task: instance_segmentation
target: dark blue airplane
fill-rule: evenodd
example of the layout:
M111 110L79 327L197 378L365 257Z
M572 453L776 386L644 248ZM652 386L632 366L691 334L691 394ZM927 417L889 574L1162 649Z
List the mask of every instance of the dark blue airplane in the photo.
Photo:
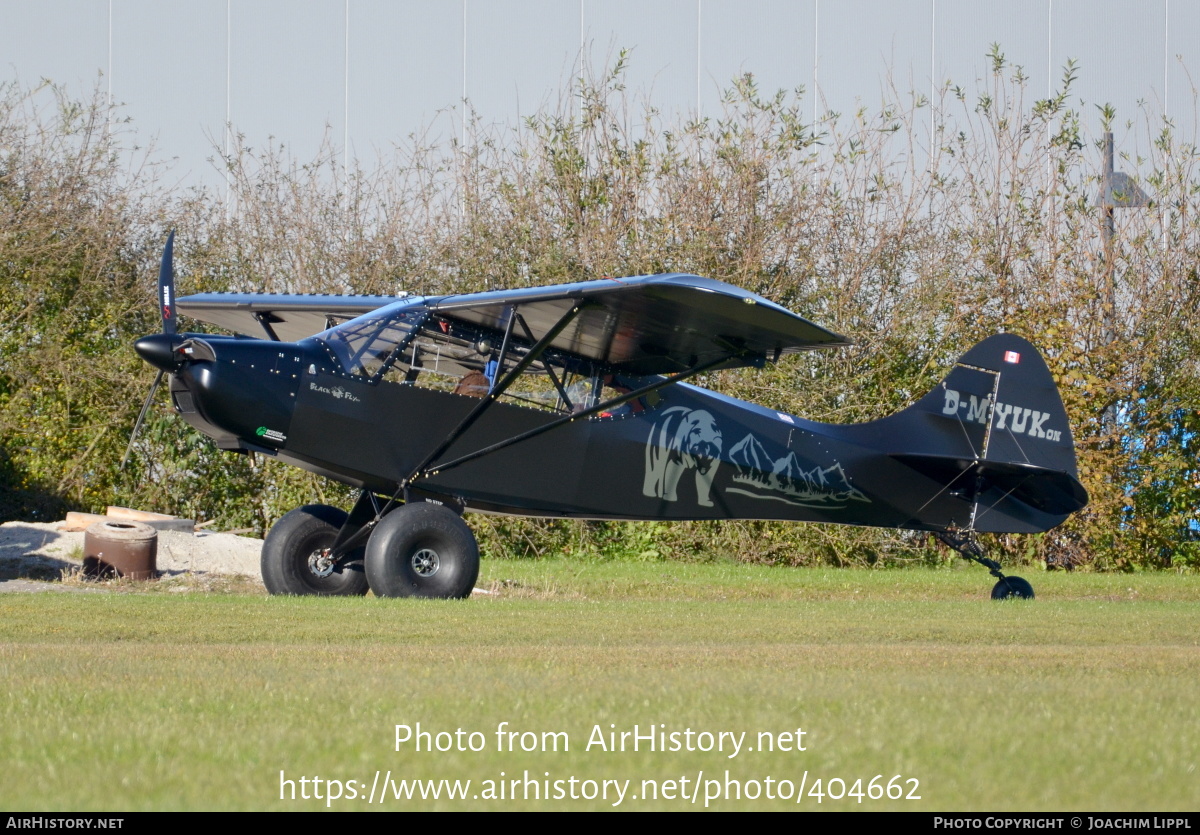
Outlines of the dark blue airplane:
M1085 505L1068 419L1048 368L1032 344L1010 333L988 337L965 354L935 390L894 416L860 424L822 424L689 385L684 381L706 371L772 363L785 354L847 345L848 340L746 290L694 275L668 274L439 297L205 294L175 300L170 239L159 276L164 332L137 340L137 353L170 377L171 400L183 419L230 452L268 455L357 488L361 496L351 510L308 504L280 518L263 543L262 574L270 593L461 597L470 595L478 574L478 549L463 512L618 520L768 519L927 530L998 577L993 598L1033 597L1029 582L1004 574L976 542L979 532L1033 533L1053 528ZM177 311L243 336L176 333Z

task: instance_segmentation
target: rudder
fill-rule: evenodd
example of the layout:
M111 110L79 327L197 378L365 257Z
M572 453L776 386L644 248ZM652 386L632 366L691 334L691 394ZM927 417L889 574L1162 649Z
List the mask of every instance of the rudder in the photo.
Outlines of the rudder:
M972 518L977 531L1047 530L1087 504L1087 494L1078 481L1074 444L1065 409L1047 364L1030 342L1012 334L997 334L982 341L965 353L938 387L910 407L883 421L892 437L904 437L904 448L891 451L891 457L969 498L978 506ZM938 520L913 520L937 527Z

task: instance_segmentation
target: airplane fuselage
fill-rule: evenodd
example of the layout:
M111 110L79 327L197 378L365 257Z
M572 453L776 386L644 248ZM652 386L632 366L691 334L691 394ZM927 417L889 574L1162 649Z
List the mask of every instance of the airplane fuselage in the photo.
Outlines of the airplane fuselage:
M437 465L543 427L562 416L500 400L490 404L477 421L431 462L422 461L480 401L476 397L348 373L318 339L294 343L198 336L196 356L176 370L172 384L174 402L185 419L224 448L261 452L353 486L392 496L404 484L421 496L462 506L465 510L533 516L639 520L772 519L934 530L972 526L978 530L1039 531L1059 523L1063 515L1009 499L996 487L991 495L953 489L952 479L906 461L902 454L932 451L955 460L977 459L998 417L979 406L995 389L990 373L960 369L957 387L927 397L903 415L854 426L817 423L685 384L670 385L635 406L565 422L549 431L441 471ZM1042 419L1041 432L1065 430ZM1042 438L1023 438L1035 452ZM425 462L425 476L411 480Z

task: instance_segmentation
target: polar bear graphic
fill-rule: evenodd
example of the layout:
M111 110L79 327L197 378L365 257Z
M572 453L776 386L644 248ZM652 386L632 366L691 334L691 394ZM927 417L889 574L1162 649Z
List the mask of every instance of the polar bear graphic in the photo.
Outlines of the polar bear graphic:
M710 496L713 479L720 463L719 457L722 450L722 434L713 416L706 410L695 410L685 407L668 408L651 429L645 451L645 472L643 492L645 496L673 502L677 500L677 486L685 470L695 470L697 499L700 506L713 507Z

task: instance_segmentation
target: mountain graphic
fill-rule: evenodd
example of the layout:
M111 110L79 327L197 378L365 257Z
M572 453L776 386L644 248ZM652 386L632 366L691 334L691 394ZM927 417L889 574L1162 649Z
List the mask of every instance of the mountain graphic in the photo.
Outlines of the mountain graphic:
M830 467L815 466L807 470L803 468L794 453L790 452L778 459L772 459L754 435L749 434L731 449L729 455L735 470L732 480L761 490L780 494L778 498L800 504L843 505L849 501L870 502L869 498L851 485L840 463L835 461ZM756 495L738 490L747 495Z
M774 463L762 445L753 434L749 434L729 451L729 459L735 468L734 480L759 484L770 488Z

